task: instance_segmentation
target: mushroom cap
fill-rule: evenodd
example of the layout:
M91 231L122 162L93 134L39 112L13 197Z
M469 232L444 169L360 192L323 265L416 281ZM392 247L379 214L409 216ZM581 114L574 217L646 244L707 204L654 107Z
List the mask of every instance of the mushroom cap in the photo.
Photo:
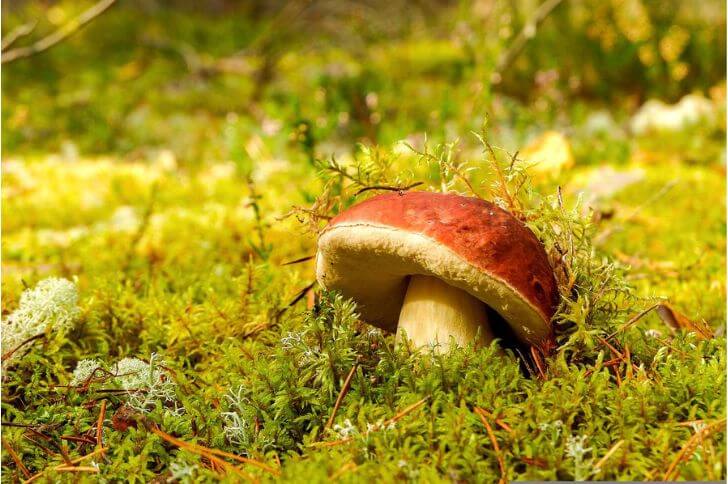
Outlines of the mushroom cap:
M410 275L433 276L476 297L502 316L522 341L545 348L553 342L552 318L559 300L557 285L544 248L535 236L524 224L509 213L493 204L473 197L417 191L387 194L376 196L352 207L333 218L319 237L316 264L318 282L327 290L336 290L356 301L362 318L371 324L390 331L395 331Z

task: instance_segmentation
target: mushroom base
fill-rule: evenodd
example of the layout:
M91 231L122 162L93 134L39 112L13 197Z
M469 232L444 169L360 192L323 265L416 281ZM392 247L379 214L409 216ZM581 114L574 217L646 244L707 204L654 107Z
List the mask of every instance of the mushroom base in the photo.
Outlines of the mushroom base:
M417 347L435 345L436 351L447 351L453 341L457 346L465 346L475 341L476 346L488 345L494 338L488 320L486 305L477 298L434 277L418 275L412 275L410 280L400 313L397 331L397 341L401 342L404 332L409 340Z

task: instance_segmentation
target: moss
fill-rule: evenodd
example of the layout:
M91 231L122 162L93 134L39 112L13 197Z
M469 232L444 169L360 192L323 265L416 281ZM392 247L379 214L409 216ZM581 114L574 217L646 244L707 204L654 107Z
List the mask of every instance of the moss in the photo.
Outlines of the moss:
M120 6L77 36L40 56L8 67L13 74L3 86L3 143L2 312L5 320L20 307L21 294L51 276L73 280L79 295L73 324L25 343L3 367L3 481L24 476L12 453L33 473L44 471L46 481L238 480L242 471L260 479L300 482L417 480L483 482L588 478L622 480L725 479L725 196L724 125L634 138L622 125L630 104L610 106L609 116L588 98L571 107L553 86L540 86L532 106L501 95L485 82L502 48L499 29L468 31L483 22L465 5L443 17L440 29L456 39L401 27L396 39L365 37L366 54L342 44L287 52L279 60L277 74L257 104L250 105L251 77L189 73L176 52L145 45L127 53L128 39L148 34L186 37L200 52L220 57L239 49L233 39L248 41L260 24L239 13L209 18L185 11L148 13L149 23L139 22L133 6ZM495 201L521 217L545 244L558 277L562 302L556 319L559 347L546 357L526 349L460 348L444 354L414 353L358 320L355 304L312 285L315 236L330 215L378 192L370 187L451 191ZM567 132L576 166L538 176L494 142L514 152L547 128ZM582 63L584 91L625 97L598 74L626 56L618 47ZM705 340L685 328L673 332L653 310L637 320L630 319L665 298L690 320L702 322L719 336ZM573 48L547 50L571 22L564 8L538 49L526 49L512 78L543 69L537 59ZM710 27L685 54L692 65L720 66L722 29ZM99 474L56 472L66 452L72 459L94 451L102 402L105 457L86 460ZM204 447L255 460L236 469L215 460ZM662 93L658 69L637 76L643 92ZM487 109L494 117L488 132L471 137ZM716 81L695 74L683 81L691 88ZM569 39L580 39L584 30L574 24ZM612 174L628 174L607 191ZM8 12L14 26L26 10ZM88 42L108 27L103 43ZM594 17L609 17L611 10L595 9ZM512 14L498 7L493 20ZM584 49L600 49L592 38ZM117 375L120 365L133 374Z

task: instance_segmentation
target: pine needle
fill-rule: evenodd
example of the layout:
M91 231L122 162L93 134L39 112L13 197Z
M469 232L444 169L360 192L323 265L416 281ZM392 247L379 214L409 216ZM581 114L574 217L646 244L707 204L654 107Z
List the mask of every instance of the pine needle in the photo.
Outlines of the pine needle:
M332 413L325 426L324 431L328 430L332 426L337 412L344 398L350 387L351 381L355 372L358 367L358 360L352 367L346 378L339 394L335 403Z
M664 475L663 480L672 480L680 475L679 474L678 465L682 462L689 460L702 441L704 437L720 429L725 430L726 419L724 418L704 427L693 435L688 440L684 445L676 457L673 461Z
M501 476L498 484L507 484L508 482L506 466L494 433L492 428L486 419L485 414L480 412L476 411L476 413L485 427L494 449L500 470Z
M214 457L217 456L226 457L245 464L250 464L275 476L280 476L280 471L264 463L248 458L216 449L205 447L198 444L189 443L168 434L158 428L155 424L151 424L149 428L152 432L169 442L178 447L208 458L216 461L216 463L221 464L227 469L235 467L230 464Z

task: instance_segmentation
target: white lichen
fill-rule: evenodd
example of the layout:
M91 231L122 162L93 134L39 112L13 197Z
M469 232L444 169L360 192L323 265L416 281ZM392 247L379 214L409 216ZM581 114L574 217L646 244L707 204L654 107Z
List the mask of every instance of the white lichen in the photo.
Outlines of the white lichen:
M588 466L584 459L585 455L592 450L590 447L584 447L588 436L583 435L579 436L569 436L566 445L566 455L574 460L574 479L577 481L584 481L588 476Z
M334 432L336 432L340 438L347 438L358 434L358 430L352 423L349 419L345 419L343 424L335 424L333 427Z
M652 338L658 338L662 337L662 333L658 330L654 329L649 329L644 332L645 336Z
M242 446L246 446L250 444L250 426L247 420L243 419L239 413L234 411L229 412L223 412L222 415L226 422L223 428L224 434L231 444Z
M129 400L128 405L139 412L146 413L153 409L158 401L167 404L176 404L175 384L164 367L164 362L153 352L150 357L149 363L137 358L124 358L114 365L111 372L115 377L116 382L127 392Z
M75 284L67 279L51 277L41 281L32 289L25 290L21 295L18 308L6 318L2 333L2 353L5 354L33 336L52 331L58 334L63 334L73 327L80 314L80 310L77 305L78 296Z
M70 384L72 386L77 386L82 385L89 381L89 380L96 370L103 367L102 363L96 359L83 359L78 362L76 367L73 372Z
M247 447L251 442L251 426L248 420L241 415L244 411L244 408L249 404L249 400L245 395L245 389L241 384L236 390L231 390L225 395L225 399L228 400L230 411L222 413L225 423L223 430L226 437L232 444Z
M174 461L170 465L170 476L167 480L168 483L179 482L195 482L195 474L199 466L196 464L190 464L186 462Z

